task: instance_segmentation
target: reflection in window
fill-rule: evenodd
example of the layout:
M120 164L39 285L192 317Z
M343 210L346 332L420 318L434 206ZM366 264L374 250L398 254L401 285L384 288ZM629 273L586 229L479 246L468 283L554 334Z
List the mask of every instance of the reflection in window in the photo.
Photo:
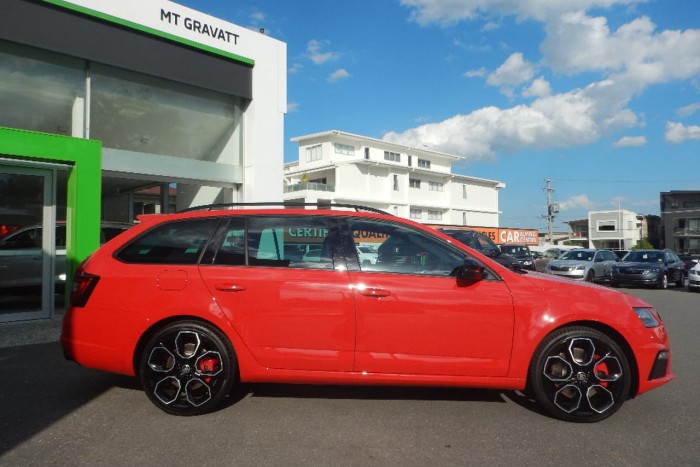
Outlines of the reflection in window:
M105 147L115 149L173 156L199 160L240 165L242 146L241 126L243 110L241 100L233 96L101 65L93 64L91 68L91 138L102 140Z
M0 40L0 118L0 126L82 137L85 95L85 62L57 54L17 45Z
M362 271L445 276L450 276L456 268L464 264L464 254L439 240L424 233L412 230L406 227L386 222L362 220L351 220L349 224L357 248L366 247L376 252L376 261L360 261Z

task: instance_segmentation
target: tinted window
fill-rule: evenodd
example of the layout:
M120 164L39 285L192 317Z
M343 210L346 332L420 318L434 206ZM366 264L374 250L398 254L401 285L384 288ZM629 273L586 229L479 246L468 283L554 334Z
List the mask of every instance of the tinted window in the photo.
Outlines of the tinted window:
M572 250L565 253L558 258L564 260L588 261L592 261L595 252L590 251Z
M371 247L376 250L377 254L376 262L363 261L360 266L362 271L368 271L447 276L451 275L456 268L464 264L465 254L432 236L393 223L360 219L349 220L349 228L352 234L356 247Z
M201 253L218 221L217 219L199 219L193 220L166 223L146 232L123 248L115 256L122 261L132 263L164 264L196 264Z
M253 217L249 219L247 239L248 257L248 264L252 266L285 267L291 267L315 269L333 269L334 263L332 250L331 229L336 221L331 217Z

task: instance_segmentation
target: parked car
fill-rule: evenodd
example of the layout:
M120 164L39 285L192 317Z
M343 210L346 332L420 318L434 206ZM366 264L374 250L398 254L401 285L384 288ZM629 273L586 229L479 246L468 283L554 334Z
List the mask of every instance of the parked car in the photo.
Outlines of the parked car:
M546 249L542 254L541 257L535 260L535 265L536 271L540 272L544 272L547 264L552 260L558 258L566 252L571 250L572 248L565 249L560 247L554 247Z
M544 269L546 273L565 277L576 280L584 280L590 282L609 281L612 267L618 260L617 256L610 250L580 249L575 249L563 253L560 257L549 262Z
M618 258L618 259L622 260L623 257L628 253L629 253L629 250L613 250L613 252Z
M360 264L375 264L377 260L378 254L377 250L371 247L367 246L357 246L356 248Z
M626 400L672 381L670 344L661 317L651 305L628 294L547 276L517 273L433 228L386 214L365 211L243 208L231 210L204 210L165 215L140 216L140 223L100 248L76 269L75 286L63 323L61 342L66 357L88 367L138 377L150 401L169 414L196 415L218 409L237 382L272 382L329 384L430 385L527 390L548 415L567 421L596 422L614 414ZM284 257L284 243L301 240L322 250L319 263L297 262ZM378 258L375 264L360 264L355 248L364 238L377 242ZM245 237L245 249L228 247L230 233Z
M632 250L618 263L612 269L611 286L630 285L649 285L664 289L668 287L669 283L673 283L678 287L683 286L683 263L673 250L666 249L664 250Z
M42 285L42 259L43 255L42 246L42 239L43 231L42 226L38 224L19 228L0 238L0 289L11 289L15 291L23 289L34 289ZM62 291L66 280L66 227L65 222L57 222L55 233L55 262L54 281L57 291ZM100 234L100 242L104 243L130 227L130 224L110 223L102 223Z
M683 272L684 278L688 278L689 271L694 265L698 263L698 258L686 253L687 254L678 254L678 258L679 257L683 264Z
M522 269L536 271L534 259L528 245L505 244L500 246L502 253L514 257L519 263Z
M512 256L502 252L500 247L496 244L487 236L479 232L472 230L451 229L441 228L438 230L488 257L508 268L516 270L521 269L520 262Z
M694 266L689 269L687 278L688 290L692 292L693 291L700 292L700 262L696 262Z

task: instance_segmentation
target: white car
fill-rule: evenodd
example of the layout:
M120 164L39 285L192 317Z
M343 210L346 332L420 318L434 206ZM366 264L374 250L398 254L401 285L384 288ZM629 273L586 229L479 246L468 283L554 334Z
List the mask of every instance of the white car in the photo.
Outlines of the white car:
M378 252L374 248L366 246L356 246L359 261L361 265L370 264L376 264L378 256Z
M590 282L602 281L610 279L612 265L619 261L616 255L611 250L579 249L575 249L567 252L547 264L545 268L545 272L550 274L562 276L577 280L584 280Z
M688 270L688 290L691 291L700 292L700 262L697 262L692 268Z

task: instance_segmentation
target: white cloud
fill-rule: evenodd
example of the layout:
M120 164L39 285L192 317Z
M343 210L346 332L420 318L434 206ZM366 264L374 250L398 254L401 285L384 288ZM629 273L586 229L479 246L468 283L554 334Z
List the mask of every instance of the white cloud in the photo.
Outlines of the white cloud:
M546 35L540 46L542 57L536 68L549 67L554 76L597 73L600 79L584 87L553 95L549 82L542 77L528 83L534 77L535 66L524 59L522 53L514 53L488 77L488 84L501 87L501 92L511 96L515 88L524 85L521 96L537 98L530 104L506 108L488 107L457 115L443 121L398 132L387 133L384 139L413 146L427 145L438 150L465 156L472 160L492 158L499 152L511 153L527 149L541 149L578 146L594 142L604 135L639 126L639 117L628 107L629 101L651 85L681 80L695 80L700 74L700 29L658 31L656 26L649 18L639 17L612 30L606 18L589 16L586 12L594 8L606 8L616 5L633 5L645 0L475 0L402 0L403 5L411 8L413 20L423 25L434 23L444 27L463 21L511 15L543 21ZM697 138L699 127L668 123L666 135L667 141L676 142ZM646 143L641 137L621 138L615 145L619 147ZM465 75L471 77L480 76L480 70L472 70ZM682 112L696 111L695 107L686 107Z
M465 72L465 76L469 78L473 78L480 77L482 78L486 76L487 72L485 68L483 67L476 70L472 70Z
M335 71L328 76L328 81L331 82L336 82L340 80L349 78L350 77L350 73L346 70L341 68Z
M693 103L686 106L680 108L676 110L676 114L681 117L687 117L693 115L696 111L700 110L700 103Z
M298 111L299 107L299 104L295 102L288 102L287 105L287 112L289 113Z
M298 63L293 63L288 69L288 74L295 74L299 72L303 67L303 65Z
M494 86L500 86L503 93L507 95L512 95L512 91L513 87L517 86L527 81L531 80L534 75L534 71L533 67L530 63L523 59L523 53L512 53L505 62L487 77L487 84Z
M529 87L523 89L522 94L523 97L545 97L551 95L551 87L549 83L545 78L539 77L533 81Z
M482 108L465 115L457 115L441 122L424 125L401 132L391 132L384 135L384 140L415 147L426 145L436 150L463 156L470 160L491 159L499 152L511 153L525 149L542 149L578 146L594 142L603 135L613 131L637 125L636 116L625 107L627 101L608 89L612 85L607 82L600 82L565 93L539 98L529 105L520 105L506 109L491 107Z
M682 143L687 140L700 140L700 126L692 125L687 126L676 122L667 122L665 134L665 139L669 142L676 144Z
M516 16L521 19L531 18L542 21L559 15L563 12L580 10L585 11L595 7L606 8L615 5L630 5L638 3L644 3L646 0L515 0L401 0L402 5L412 8L411 19L422 25L433 23L444 25L452 25L461 21L470 20L493 13L504 16Z
M558 203L560 210L567 210L580 209L589 210L594 208L595 204L591 202L586 194L582 194L571 197L567 200Z
M631 137L623 137L621 138L613 144L613 147L633 147L642 146L646 144L647 140L645 136L641 136Z
M309 57L313 63L319 65L338 58L339 54L336 52L321 52L324 44L317 40L310 40L307 46L307 52Z

